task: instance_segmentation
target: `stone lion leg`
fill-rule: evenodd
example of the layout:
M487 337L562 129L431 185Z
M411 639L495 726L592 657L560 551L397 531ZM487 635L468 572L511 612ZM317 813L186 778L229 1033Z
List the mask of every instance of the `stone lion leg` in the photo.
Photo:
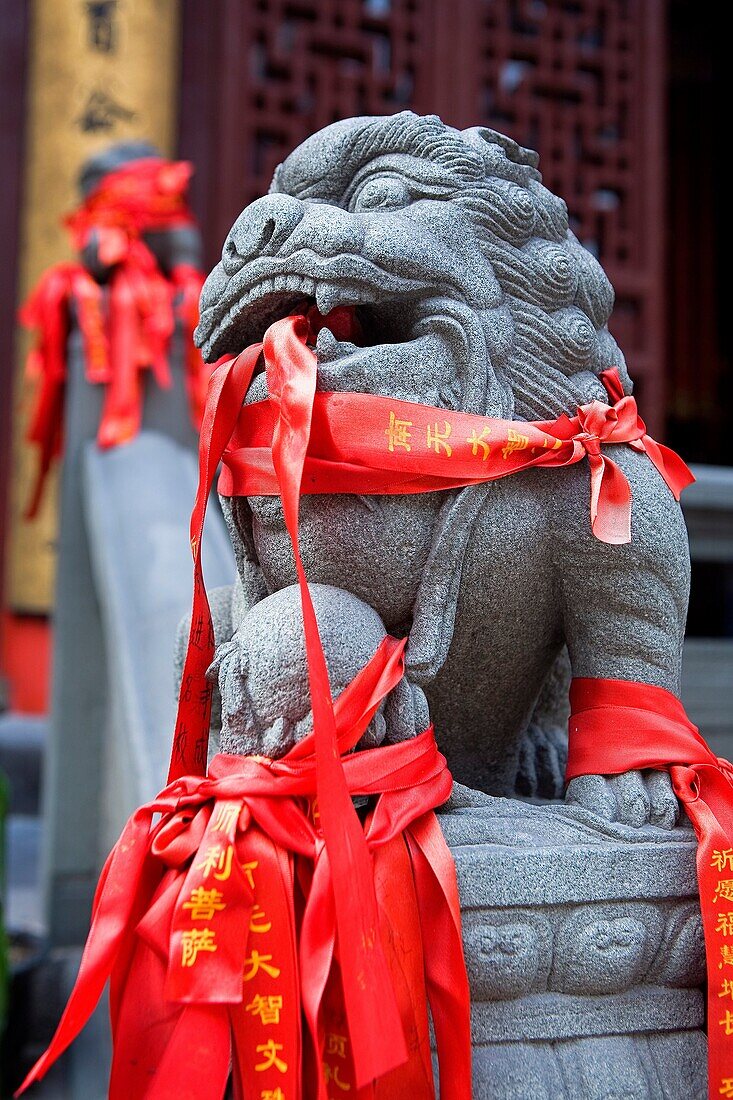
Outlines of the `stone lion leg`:
M583 468L558 474L556 541L562 568L557 575L562 591L563 620L574 676L634 681L661 687L679 696L682 648L689 587L689 555L683 518L678 504L647 457L616 446L608 453L628 477L633 489L632 540L628 545L609 546L592 537L587 514L588 474ZM582 776L570 782L567 800L578 802L607 819L637 826L649 822L669 829L677 820L678 809L667 772L629 772L616 777ZM633 736L633 730L618 730L618 737Z

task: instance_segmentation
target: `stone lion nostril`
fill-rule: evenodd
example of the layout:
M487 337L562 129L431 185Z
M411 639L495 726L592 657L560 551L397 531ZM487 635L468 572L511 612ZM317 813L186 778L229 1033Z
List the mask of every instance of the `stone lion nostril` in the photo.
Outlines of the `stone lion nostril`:
M270 218L263 227L261 232L260 247L262 249L269 245L275 232L276 226L276 222L274 218Z
M303 215L303 203L289 196L274 195L261 198L247 207L234 224L227 238L222 255L222 264L227 275L234 275L250 261L261 255L275 255L299 223Z
M277 230L277 219L271 216L258 228L248 226L249 232L243 231L235 232L237 225L230 233L225 243L222 256L222 263L227 274L234 274L254 255L267 251Z

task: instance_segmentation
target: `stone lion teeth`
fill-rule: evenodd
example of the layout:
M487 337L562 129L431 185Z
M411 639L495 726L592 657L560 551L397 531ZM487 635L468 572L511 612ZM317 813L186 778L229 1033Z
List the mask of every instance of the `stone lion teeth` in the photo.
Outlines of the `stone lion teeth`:
M322 283L317 285L315 292L316 302L319 312L324 316L330 312L339 302L340 295L337 288L329 284Z
M324 327L319 331L316 343L316 350L319 360L323 362L328 362L335 358L339 350L339 344L333 334L328 328Z

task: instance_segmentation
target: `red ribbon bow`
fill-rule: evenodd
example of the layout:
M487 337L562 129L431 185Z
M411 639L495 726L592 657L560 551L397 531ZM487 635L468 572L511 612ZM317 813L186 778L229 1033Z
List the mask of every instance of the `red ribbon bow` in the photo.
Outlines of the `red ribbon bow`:
M596 400L579 407L575 418L567 420L572 429L571 442L580 449L576 453L587 456L591 474L591 492L590 513L593 532L601 541L618 544L631 541L631 511L632 493L628 480L615 462L602 452L602 445L627 444L633 449L648 456L678 501L682 490L695 479L681 457L669 448L654 441L648 434L633 397L624 395L618 371L614 368L601 373L600 377L613 402L612 406Z
M40 450L38 474L25 517L36 515L52 460L61 452L70 304L75 304L84 346L86 380L107 387L97 438L99 446L105 448L125 443L139 432L142 416L143 374L148 368L163 389L171 386L168 356L176 315L181 323L183 344L186 349L185 376L192 421L197 430L201 421L206 385L210 373L193 344L193 331L198 320L198 300L205 274L191 265L178 265L167 278L141 236L148 231L195 224L184 198L191 165L171 163L156 157L132 162L105 177L77 211L65 220L77 249L84 249L94 237L101 261L113 269L105 292L80 263L57 264L44 274L19 313L22 324L38 330L38 340L27 361L28 375L41 378L27 439Z

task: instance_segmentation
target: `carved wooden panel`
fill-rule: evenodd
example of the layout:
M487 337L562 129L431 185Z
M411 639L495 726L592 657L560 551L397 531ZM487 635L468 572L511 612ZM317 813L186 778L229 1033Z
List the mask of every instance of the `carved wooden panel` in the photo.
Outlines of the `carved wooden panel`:
M207 230L220 248L230 224L244 204L266 192L275 166L308 135L335 120L361 114L388 114L425 101L425 92L417 83L430 77L425 59L429 56L432 0L251 0L246 4L224 0L206 7L189 0L184 5L184 55L181 124L181 152L196 161L199 178L194 184L193 201L197 202ZM200 156L208 144L213 149L215 165ZM211 125L218 136L211 142ZM201 103L201 92L210 102Z
M328 122L358 114L389 113L409 106L420 113L436 113L455 126L487 124L538 150L546 184L566 199L574 232L599 256L617 290L618 302L611 327L625 351L651 426L659 423L663 353L661 321L663 212L663 0L354 0L224 0L205 6L185 0L182 106L182 153L196 159L199 175L193 194L214 262L230 224L243 205L266 190L275 164L299 141Z
M481 5L476 47L480 56L479 114L491 125L540 152L544 183L567 202L572 230L598 256L617 290L617 303L611 326L624 350L650 424L660 415L663 347L662 323L664 204L663 30L662 5L654 0L637 3L626 0L486 0Z

